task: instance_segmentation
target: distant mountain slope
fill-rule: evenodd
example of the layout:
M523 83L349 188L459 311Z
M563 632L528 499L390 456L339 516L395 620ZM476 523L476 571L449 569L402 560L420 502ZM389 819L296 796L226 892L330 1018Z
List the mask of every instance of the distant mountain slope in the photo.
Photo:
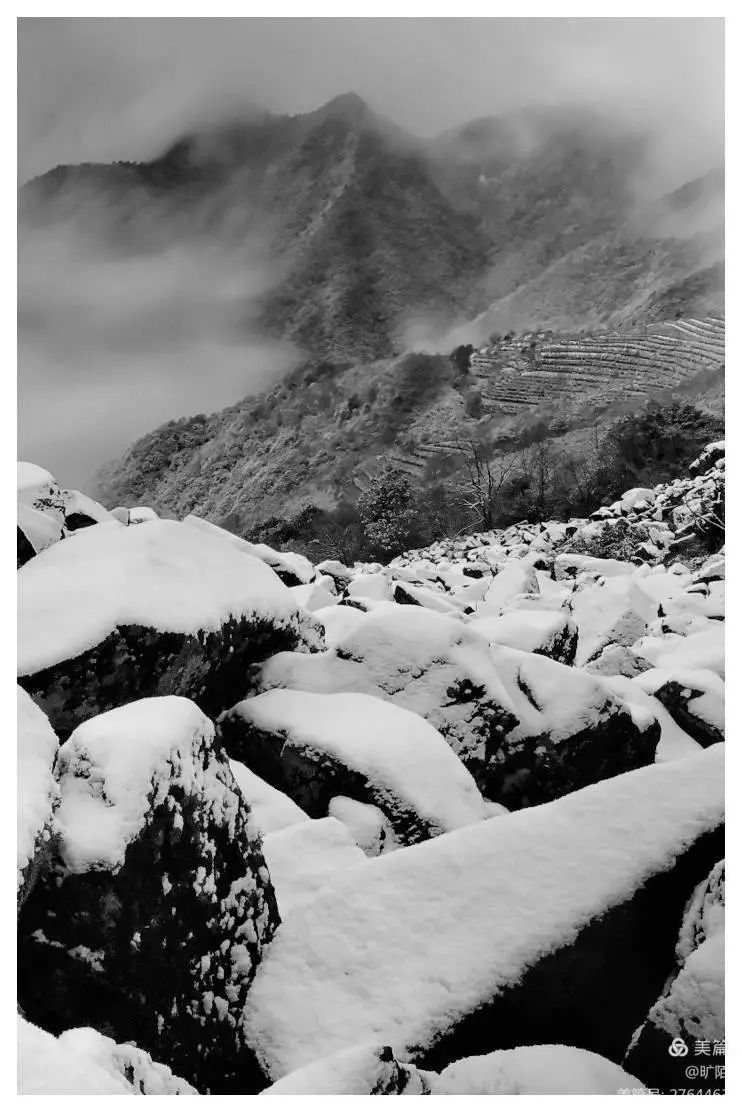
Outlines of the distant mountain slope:
M370 112L358 97L340 97L317 112L298 117L262 117L184 138L160 159L145 165L60 167L26 185L21 193L21 217L26 225L73 228L86 242L118 251L151 253L190 241L205 249L217 246L231 257L244 250L246 266L256 257L277 271L262 305L261 320L270 333L294 340L310 352L335 357L388 356L410 313L473 312L484 304L478 289L486 267L489 245L474 216L456 211L433 183L417 142Z
M449 357L416 354L373 363L311 364L295 372L272 390L215 414L170 423L145 436L100 474L97 494L105 504L152 505L158 512L181 517L191 511L246 534L272 515L287 517L309 503L326 510L357 499L374 475L390 463L407 472L423 489L449 481L462 464L456 445L480 437L504 450L527 442L537 427L558 436L639 406L648 398L674 392L687 399L715 387L723 372L723 320L705 322L674 321L643 333L598 333L579 336L520 336L497 345L489 357L473 360L471 371L462 373Z
M372 112L356 95L347 94L310 113L294 117L260 114L184 136L153 163L59 167L25 185L20 197L21 225L74 231L86 249L152 255L186 243L201 251L221 251L230 266L257 266L265 276L257 308L244 306L251 328L292 340L316 358L359 360L388 357L405 349L410 321L434 321L438 333L479 316L483 326L525 329L543 326L568 328L653 319L671 302L682 315L720 310L719 236L697 217L702 208L718 226L723 208L723 181L717 176L712 189L690 182L669 199L637 200L651 145L646 136L626 135L594 113L538 108L498 119L479 120L430 141L417 140Z

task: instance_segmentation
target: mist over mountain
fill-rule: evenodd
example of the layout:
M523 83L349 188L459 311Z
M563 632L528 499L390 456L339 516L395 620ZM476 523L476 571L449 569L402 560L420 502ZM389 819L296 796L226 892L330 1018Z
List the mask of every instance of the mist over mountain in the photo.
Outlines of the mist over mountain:
M20 192L20 269L21 451L32 458L41 455L78 482L157 421L215 409L263 389L309 358L360 362L396 357L408 350L446 351L460 342L481 343L492 330L592 327L713 311L721 306L723 178L719 171L663 197L651 169L656 140L585 109L531 109L477 121L428 140L409 135L351 92L305 115L275 115L258 109L180 134L150 162L60 166L28 182ZM85 426L85 455L68 429ZM39 420L37 398L43 393L51 421Z

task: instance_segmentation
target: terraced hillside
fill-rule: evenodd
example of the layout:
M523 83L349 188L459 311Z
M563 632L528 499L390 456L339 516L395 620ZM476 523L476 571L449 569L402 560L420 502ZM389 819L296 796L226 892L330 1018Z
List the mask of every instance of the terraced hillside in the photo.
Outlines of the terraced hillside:
M480 388L483 406L489 412L514 413L561 397L566 401L595 400L607 403L616 398L639 397L650 391L676 387L704 371L723 367L725 355L725 321L720 316L700 319L690 318L628 330L606 330L583 335L528 334L507 339L481 351L471 358L471 371Z

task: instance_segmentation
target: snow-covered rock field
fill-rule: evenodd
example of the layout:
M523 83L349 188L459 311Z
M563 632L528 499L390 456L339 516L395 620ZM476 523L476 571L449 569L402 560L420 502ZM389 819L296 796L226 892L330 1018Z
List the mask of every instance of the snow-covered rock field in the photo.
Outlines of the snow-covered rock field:
M190 1095L194 1094L413 1095L601 1094L724 1090L724 548L698 542L724 497L724 442L710 445L684 476L653 488L635 488L583 520L533 523L442 541L382 564L320 563L245 540L195 516L170 522L144 506L107 509L30 462L18 467L18 761L19 1091L28 1094ZM689 1081L687 1063L710 1067ZM681 1039L688 1054L667 1053Z

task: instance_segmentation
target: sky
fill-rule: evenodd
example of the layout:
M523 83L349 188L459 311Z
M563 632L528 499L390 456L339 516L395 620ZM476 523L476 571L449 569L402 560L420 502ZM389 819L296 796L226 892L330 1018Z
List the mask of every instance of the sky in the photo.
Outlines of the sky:
M723 20L682 18L438 19L24 19L19 22L19 175L22 181L61 162L147 158L157 153L191 123L253 103L272 111L293 113L311 110L341 92L356 91L376 110L416 134L430 135L470 119L504 112L531 103L587 103L671 131L685 147L718 143L723 125Z
M261 107L278 114L311 111L342 92L358 92L374 110L415 134L428 137L474 118L505 113L532 104L574 104L603 110L624 124L655 129L654 161L671 188L717 162L723 142L724 27L721 19L206 19L66 19L20 19L18 41L18 175L20 183L61 163L146 159L158 155L190 128ZM75 256L63 229L52 237L20 242L20 452L53 471L62 483L86 488L99 464L123 451L133 439L171 417L219 409L273 382L291 366L297 354L282 344L233 342L228 323L235 304L249 302L265 279L261 264L234 271L229 261L197 257L85 260Z

